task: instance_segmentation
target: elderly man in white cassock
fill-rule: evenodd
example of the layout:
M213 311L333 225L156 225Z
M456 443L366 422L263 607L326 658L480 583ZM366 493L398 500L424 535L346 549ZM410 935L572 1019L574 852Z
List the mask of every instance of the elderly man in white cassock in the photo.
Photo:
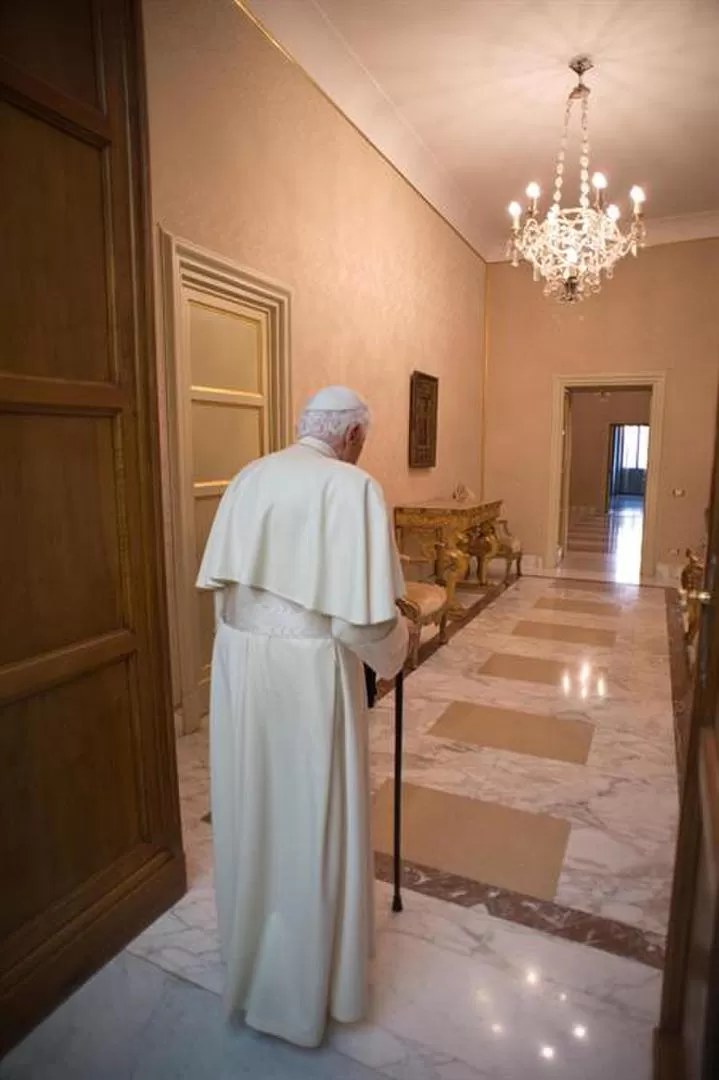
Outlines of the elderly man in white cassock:
M381 488L357 466L369 425L369 408L355 392L334 386L317 393L302 411L296 445L251 464L232 481L217 511L200 570L197 587L216 591L217 624L212 671L211 710L211 791L215 857L215 886L221 947L227 970L226 1001L230 1014L244 1013L249 1026L305 1047L319 1046L329 1017L342 1022L358 1022L366 1012L373 931L373 882L367 716L363 662L387 679L401 669L408 649L408 630L395 605L405 586Z

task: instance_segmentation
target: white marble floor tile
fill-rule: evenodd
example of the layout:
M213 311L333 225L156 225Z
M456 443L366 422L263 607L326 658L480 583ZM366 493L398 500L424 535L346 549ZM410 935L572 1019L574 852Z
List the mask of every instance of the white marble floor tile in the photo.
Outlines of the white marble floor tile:
M414 893L405 892L405 910L399 917L390 913L390 888L377 884L378 928L371 1011L366 1023L350 1026L332 1025L327 1039L332 1049L384 1076L406 1080L533 1080L551 1065L552 1074L567 1080L598 1080L610 1074L629 1080L649 1080L651 1031L656 1021L661 976L650 968L578 945L569 944L486 915ZM216 930L209 892L198 896L199 886L184 900L184 912L167 915L137 941L131 950L160 968L219 995L222 988L222 967L216 947ZM551 1058L541 1056L545 1046L555 1051Z
M123 953L74 994L0 1063L0 1080L378 1080L379 1074L328 1048L309 1052L256 1035L247 1028L226 1025L219 997L136 958Z
M334 1028L329 1041L336 1049L390 1077L435 1079L453 1077L469 1080L530 1080L548 1075L574 1080L603 1080L608 1075L628 1080L649 1080L652 1029L656 1021L661 975L636 963L552 939L541 934L429 898L408 893L406 911L399 916L384 915L380 928L372 1012L368 1022L350 1029ZM389 898L387 890L381 890L384 912Z

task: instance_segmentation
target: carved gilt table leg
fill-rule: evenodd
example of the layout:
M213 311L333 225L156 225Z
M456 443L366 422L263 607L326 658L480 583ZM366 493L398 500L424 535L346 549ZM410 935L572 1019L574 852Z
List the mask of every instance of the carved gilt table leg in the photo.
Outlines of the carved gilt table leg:
M463 615L464 609L456 600L456 589L458 584L466 578L469 567L469 556L456 547L450 547L446 542L438 546L437 561L438 580L446 588L448 599L448 611L450 616Z
M489 533L484 537L486 545L483 553L480 559L479 566L481 567L480 582L482 586L487 587L488 583L488 570L491 563L499 555L499 544L494 533Z

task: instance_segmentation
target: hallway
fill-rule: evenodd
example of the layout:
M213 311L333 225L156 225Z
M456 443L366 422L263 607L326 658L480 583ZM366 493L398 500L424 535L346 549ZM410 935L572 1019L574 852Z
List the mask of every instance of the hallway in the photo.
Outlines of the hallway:
M510 588L406 681L405 805L406 910L400 917L389 914L390 886L378 880L378 945L372 1013L365 1025L331 1029L328 1048L315 1057L258 1038L247 1031L227 1032L219 1025L222 976L216 940L208 809L206 733L184 738L179 745L185 836L191 886L188 895L109 968L59 1012L0 1066L1 1080L50 1075L54 1078L197 1077L389 1077L398 1080L533 1080L548 1073L563 1079L649 1080L652 1030L657 1016L677 813L676 771L665 590L526 577ZM373 713L371 737L378 878L387 878L388 860L383 851L387 784L392 768L393 701L386 697ZM104 1043L81 1032L107 1023L107 1009L122 1012L122 1030L133 1030L132 1071L104 1069ZM208 1034L195 1019L193 1044L207 1039L207 1054L181 1050L190 994L187 982L207 992L197 1004ZM138 982L154 988L159 1004L137 1018ZM157 969L183 980L160 982Z
M585 515L570 524L567 539L567 552L561 564L561 572L598 575L609 581L625 584L639 584L641 580L642 547L644 524L644 498L635 496L619 496L614 499L607 514L601 515Z

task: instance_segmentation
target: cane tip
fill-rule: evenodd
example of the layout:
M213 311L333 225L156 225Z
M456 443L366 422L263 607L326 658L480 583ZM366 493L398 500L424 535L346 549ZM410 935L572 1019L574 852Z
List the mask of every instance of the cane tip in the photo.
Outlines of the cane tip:
M393 913L401 913L403 910L403 903L401 897L397 895L393 897L392 908Z

